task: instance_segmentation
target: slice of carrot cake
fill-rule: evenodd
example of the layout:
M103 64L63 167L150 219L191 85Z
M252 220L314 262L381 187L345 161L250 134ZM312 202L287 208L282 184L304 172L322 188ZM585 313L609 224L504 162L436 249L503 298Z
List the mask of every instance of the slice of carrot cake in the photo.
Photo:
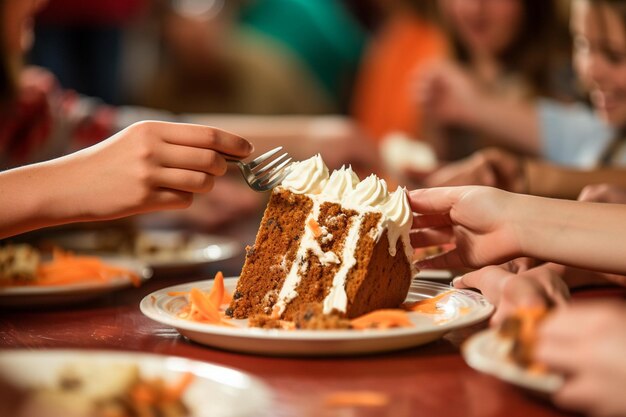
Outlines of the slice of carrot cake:
M323 314L349 318L353 318L377 309L398 307L405 299L412 279L411 250L409 234L412 223L412 214L405 189L400 188L389 194L385 181L372 174L361 182L350 167L337 170L330 174L321 157L317 156L291 165L290 172L281 185L273 190L258 232L254 246L247 248L246 260L227 314L237 318L246 318L260 314L267 315L274 319L293 320L305 310L321 310Z

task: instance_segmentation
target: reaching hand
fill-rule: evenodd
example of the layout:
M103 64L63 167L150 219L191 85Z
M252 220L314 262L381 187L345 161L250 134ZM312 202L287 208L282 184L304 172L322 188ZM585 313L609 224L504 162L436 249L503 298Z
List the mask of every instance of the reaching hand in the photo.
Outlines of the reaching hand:
M515 274L500 266L489 266L457 278L453 282L455 288L478 288L490 302L496 306L496 310L491 319L492 324L499 324L503 319L512 314L520 308L542 306L548 307L554 305L560 306L566 304L569 298L569 289L563 280L552 270L542 266Z
M613 203L622 204L626 203L626 189L610 184L595 184L586 186L581 192L578 198L579 201L583 201L607 203Z
M421 229L410 236L414 247L422 247L438 245L452 242L456 245L455 249L436 257L419 262L418 268L453 268L470 267L474 268L502 263L522 255L515 224L511 219L522 203L514 201L519 196L493 188L472 186L474 187L455 187L426 189L411 191L409 195L412 210L419 214L414 218L413 229Z
M465 126L472 125L475 118L475 112L480 110L481 106L476 103L483 98L483 93L469 75L462 68L447 62L436 62L419 74L416 82L415 93L416 99L428 112L428 118L434 118L438 123L446 125L451 124Z
M66 216L92 220L113 218L160 209L184 208L191 204L194 193L208 192L213 186L214 177L223 175L227 168L223 153L239 158L248 157L253 147L242 138L214 128L196 125L155 122L143 122L131 126L105 141L84 150L50 162L50 175L41 179L48 184L50 192L65 196L66 202L57 208L62 218L64 209Z
M423 180L424 186L429 187L455 186L462 185L482 185L495 187L514 192L524 192L525 179L523 175L520 158L511 153L495 148L490 148L475 153L471 156L465 159L445 165L434 172Z
M626 308L623 303L616 303L604 300L596 302L575 304L568 308L560 309L548 317L540 329L536 350L536 359L550 368L566 375L565 383L554 397L554 401L562 407L599 416L611 416L626 415L626 397L623 392L626 382Z

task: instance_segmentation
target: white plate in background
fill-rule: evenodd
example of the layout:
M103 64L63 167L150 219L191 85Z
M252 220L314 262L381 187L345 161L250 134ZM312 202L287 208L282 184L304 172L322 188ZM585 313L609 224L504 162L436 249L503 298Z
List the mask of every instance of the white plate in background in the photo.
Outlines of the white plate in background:
M88 281L81 283L43 286L39 285L5 286L0 288L0 307L34 307L64 305L82 302L101 296L120 289L129 287L133 285L133 281L130 276L122 275L103 281ZM138 275L143 282L152 276L152 270L140 262L130 260L102 258L105 263L130 270Z
M131 253L117 252L110 249L104 250L101 239L106 238L106 231L92 230L94 231L75 231L60 233L48 239L49 242L56 244L65 249L77 252L101 255L109 257L114 256L124 258L133 258L145 263L155 270L162 269L173 269L205 265L210 263L229 259L241 253L242 247L240 243L233 239L221 236L206 234L194 233L172 230L142 230L138 232L138 238L145 242L149 242L161 250L154 253L143 253L136 255Z
M247 374L233 369L204 362L178 357L139 353L107 351L77 350L5 350L0 352L0 375L4 382L22 389L49 387L54 387L61 373L69 367L80 367L82 375L85 368L91 366L96 370L104 367L137 366L141 378L161 378L168 382L178 381L183 374L192 373L195 378L187 388L182 399L186 406L190 408L192 417L243 417L256 416L269 408L271 401L270 391L263 383Z
M467 364L476 370L496 377L502 380L529 390L544 394L551 394L557 391L563 383L563 376L551 373L540 373L528 370L520 366L509 358L512 342L498 335L498 331L494 329L487 329L473 335L462 345L462 354Z

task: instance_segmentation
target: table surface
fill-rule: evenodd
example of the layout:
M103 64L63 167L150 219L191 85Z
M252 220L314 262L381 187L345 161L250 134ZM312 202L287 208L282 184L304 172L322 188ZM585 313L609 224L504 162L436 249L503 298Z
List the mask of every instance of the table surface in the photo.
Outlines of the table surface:
M547 402L491 377L472 370L464 362L459 352L460 343L486 324L449 333L441 340L413 349L375 355L329 358L279 358L241 354L209 348L186 340L173 329L155 322L142 315L138 302L146 295L158 289L175 284L209 278L219 268L230 274L236 274L243 260L239 258L208 267L201 271L183 271L165 276L156 276L139 288L128 288L81 305L33 310L0 310L0 348L40 349L45 348L77 348L139 351L179 356L211 362L243 370L261 379L275 392L273 404L268 416L466 416L562 416L567 414L555 408ZM386 408L344 410L323 409L324 399L333 391L374 391L387 395L390 400Z

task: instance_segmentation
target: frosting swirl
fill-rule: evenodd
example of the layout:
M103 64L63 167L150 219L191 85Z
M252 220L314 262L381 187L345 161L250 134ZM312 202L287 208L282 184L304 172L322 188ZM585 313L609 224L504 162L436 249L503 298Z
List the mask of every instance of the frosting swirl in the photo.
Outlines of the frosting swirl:
M309 159L291 164L289 173L283 181L281 186L295 193L300 194L310 193L311 194L318 194L321 192L329 178L329 171L322 159L320 153Z
M408 243L408 238L412 225L413 216L405 189L398 187L390 196L389 200L383 205L382 210L387 219L388 233L388 237L390 245L390 254L394 257L396 250L396 243L399 237L403 237Z
M380 179L374 174L372 174L355 186L355 189L346 195L343 202L355 206L375 207L384 204L388 198L387 184L384 179Z
M343 166L338 170L333 171L321 194L326 197L341 201L344 195L354 190L354 189L359 182L359 178L350 167Z

